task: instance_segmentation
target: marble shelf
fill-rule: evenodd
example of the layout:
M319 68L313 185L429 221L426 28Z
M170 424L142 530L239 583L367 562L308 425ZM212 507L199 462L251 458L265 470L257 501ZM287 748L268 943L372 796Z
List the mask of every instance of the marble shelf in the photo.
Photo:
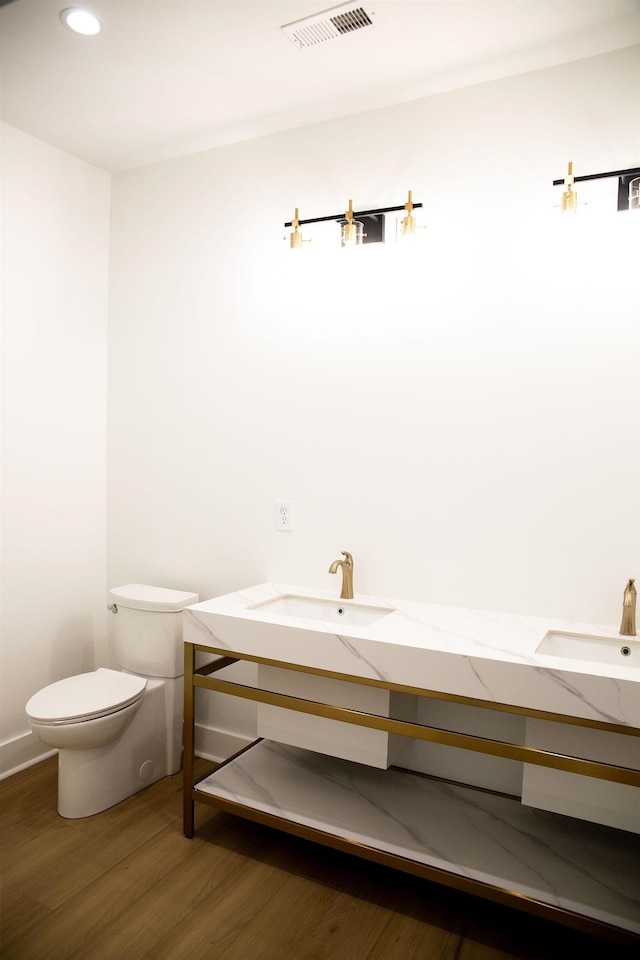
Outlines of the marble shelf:
M332 837L354 844L353 852L379 851L443 873L435 878L445 883L453 875L485 886L491 899L524 898L532 903L532 911L552 916L554 908L582 919L640 937L640 837L624 831L522 806L518 800L393 769L384 771L265 740L260 741L195 786L194 798L241 812L257 811L267 823L273 816L285 830L287 822L308 829L311 840ZM491 890L506 891L509 896L491 896Z

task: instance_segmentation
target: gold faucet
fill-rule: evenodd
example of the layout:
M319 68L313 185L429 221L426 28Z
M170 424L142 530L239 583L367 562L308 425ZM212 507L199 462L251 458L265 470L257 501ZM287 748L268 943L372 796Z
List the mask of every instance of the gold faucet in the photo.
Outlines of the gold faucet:
M353 559L351 554L346 551L341 551L346 560L337 560L332 563L329 569L329 573L336 574L339 567L342 568L343 575L342 588L340 598L345 599L353 599Z
M619 631L621 635L630 636L636 636L636 620L635 622L636 607L637 591L634 585L634 579L629 579L624 592L623 603L623 612L621 626Z

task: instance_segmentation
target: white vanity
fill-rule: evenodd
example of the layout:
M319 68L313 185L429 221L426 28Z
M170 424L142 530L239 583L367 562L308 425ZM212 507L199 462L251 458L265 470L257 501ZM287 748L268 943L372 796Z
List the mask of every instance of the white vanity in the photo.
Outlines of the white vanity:
M325 844L621 942L640 942L640 640L620 636L606 627L371 597L338 600L328 592L266 583L189 607L184 612L185 668L184 831L193 836L194 802L203 802ZM194 697L196 689L213 690L258 702L258 740L197 783L194 779ZM238 661L258 663L258 683L251 686L224 678L227 666Z

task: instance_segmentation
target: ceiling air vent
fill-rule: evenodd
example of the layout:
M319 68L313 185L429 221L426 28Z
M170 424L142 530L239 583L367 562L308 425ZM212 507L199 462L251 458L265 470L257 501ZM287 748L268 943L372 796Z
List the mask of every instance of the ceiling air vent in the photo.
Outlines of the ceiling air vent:
M281 30L300 48L309 47L373 25L375 14L371 7L356 3L347 3L283 26Z

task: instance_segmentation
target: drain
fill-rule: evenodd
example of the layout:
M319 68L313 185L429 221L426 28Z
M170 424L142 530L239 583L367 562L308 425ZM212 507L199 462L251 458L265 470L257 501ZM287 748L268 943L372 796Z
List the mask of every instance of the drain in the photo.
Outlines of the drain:
M625 645L621 647L620 651L622 655L622 656L627 657L631 655L631 648Z

